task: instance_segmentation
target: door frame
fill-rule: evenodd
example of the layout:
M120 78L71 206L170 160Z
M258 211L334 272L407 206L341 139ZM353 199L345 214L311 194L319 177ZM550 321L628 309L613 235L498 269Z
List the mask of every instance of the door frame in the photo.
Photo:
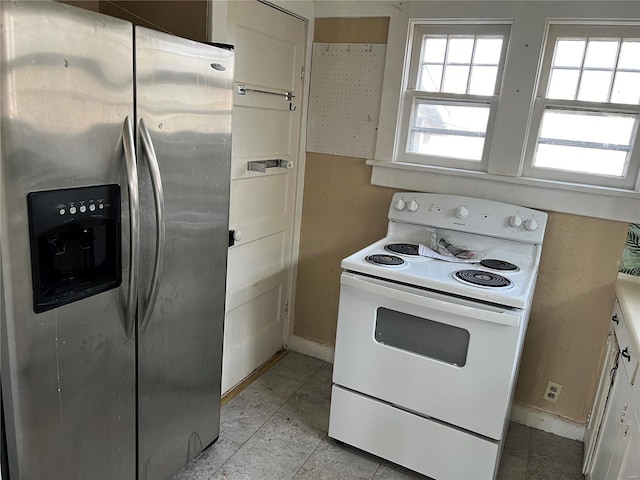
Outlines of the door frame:
M326 361L333 362L333 347L299 337L294 335L296 283L300 246L300 240L306 159L307 120L310 79L311 57L314 33L314 6L312 0L294 1L276 1L254 0L306 22L306 36L304 66L305 72L300 101L298 108L302 108L299 134L296 187L292 232L293 236L290 261L288 303L288 311L284 318L285 323L283 343L285 348L301 352ZM210 15L208 38L213 42L226 43L228 38L228 2L233 0L222 1L216 0L209 0Z

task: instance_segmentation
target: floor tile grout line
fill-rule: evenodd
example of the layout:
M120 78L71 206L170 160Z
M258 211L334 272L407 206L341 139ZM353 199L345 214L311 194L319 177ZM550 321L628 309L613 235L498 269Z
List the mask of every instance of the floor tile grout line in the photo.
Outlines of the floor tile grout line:
M323 441L323 438L320 438L317 444L311 452L305 459L302 463L301 465L296 471L291 478L291 480L293 480L298 473L304 466L309 459L315 452Z
M274 413L265 420L245 441L239 444L239 446L223 463L213 474L208 480L211 480L242 448L245 445L268 423L293 396L298 390L306 381L305 380L287 397L282 402L274 412ZM278 376L281 378L287 378L275 373L272 374Z
M217 468L207 480L211 480L240 450L248 442L279 412L284 406L306 383L313 375L315 375L326 362L321 361L320 365L309 375L304 379L301 383L280 405L269 418L264 421L256 431L251 434L233 453L233 454L228 457L218 469ZM305 460L304 465L313 452L317 449L322 440L321 438L314 449ZM293 380L274 372L271 374L289 380ZM293 479L297 473L297 470L291 478ZM265 372L266 374L270 369Z
M313 372L304 379L301 383L278 408L263 424L250 438L254 435L269 421L282 410L289 400L291 400L294 396L319 370L322 366L324 362L322 362ZM301 464L301 465L292 476L290 480L294 478L311 456L317 449L324 439L320 438L318 442L314 448ZM275 373L273 374L284 378L286 378L282 376Z
M380 464L379 462L378 466L372 476L370 480L374 480L378 472L382 466L383 462L384 464L384 459L381 459Z

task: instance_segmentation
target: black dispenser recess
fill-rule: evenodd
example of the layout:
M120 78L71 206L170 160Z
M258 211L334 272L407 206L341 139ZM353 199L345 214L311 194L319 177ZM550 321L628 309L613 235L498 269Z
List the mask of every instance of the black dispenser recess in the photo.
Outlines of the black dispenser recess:
M115 184L35 192L27 194L29 219L34 305L34 313L40 313L118 287L121 282L121 240L120 187Z

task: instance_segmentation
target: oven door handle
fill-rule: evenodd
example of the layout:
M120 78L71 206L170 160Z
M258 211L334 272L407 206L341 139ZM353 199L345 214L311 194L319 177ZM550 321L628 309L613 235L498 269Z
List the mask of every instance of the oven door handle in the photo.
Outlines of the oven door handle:
M431 293L411 288L407 286L394 284L392 288L375 279L361 277L348 273L343 273L341 277L341 283L378 296L382 296L431 309L440 312L475 320L510 326L519 326L522 316L522 311L511 311L506 309L498 311L484 309L481 303L475 306L461 304L456 302L466 302L453 297L442 300L435 297L438 293Z

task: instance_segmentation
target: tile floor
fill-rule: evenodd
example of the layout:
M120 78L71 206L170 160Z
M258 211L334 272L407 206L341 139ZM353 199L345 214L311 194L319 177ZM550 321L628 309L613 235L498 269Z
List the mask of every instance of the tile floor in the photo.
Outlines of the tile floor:
M177 473L173 480L426 480L427 478L379 458L333 440L327 436L329 414L332 365L295 352L291 352L224 406L221 413L221 430L219 440ZM511 423L498 476L499 480L582 480L581 468L583 443Z

